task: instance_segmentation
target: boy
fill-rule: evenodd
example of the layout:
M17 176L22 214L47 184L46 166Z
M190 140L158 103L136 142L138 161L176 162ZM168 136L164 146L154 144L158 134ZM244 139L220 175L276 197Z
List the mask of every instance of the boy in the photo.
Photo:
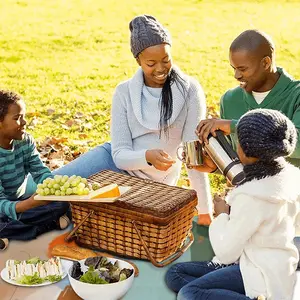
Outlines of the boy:
M52 176L51 172L42 162L37 151L33 137L25 131L26 124L25 115L25 104L22 98L18 94L8 91L0 90L0 233L2 249L6 248L8 239L23 240L30 240L35 238L39 235L54 229L63 229L67 227L70 221L66 214L70 208L68 202L55 202L37 201L33 198L35 190L27 186L27 175L31 174L36 184L41 183L45 179Z

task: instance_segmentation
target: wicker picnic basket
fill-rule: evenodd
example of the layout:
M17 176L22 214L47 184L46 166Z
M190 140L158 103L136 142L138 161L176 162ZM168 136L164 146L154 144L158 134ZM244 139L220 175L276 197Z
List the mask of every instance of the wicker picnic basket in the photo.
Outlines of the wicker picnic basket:
M192 221L197 203L196 191L170 186L149 180L147 180L106 170L90 176L89 181L97 182L104 186L115 182L120 186L130 186L131 189L119 197L115 202L111 203L71 202L72 216L75 227L66 239L70 239L75 234L77 243L82 246L114 253L120 256L149 260L156 266L161 267L170 263L179 257L193 243L193 236L191 232Z

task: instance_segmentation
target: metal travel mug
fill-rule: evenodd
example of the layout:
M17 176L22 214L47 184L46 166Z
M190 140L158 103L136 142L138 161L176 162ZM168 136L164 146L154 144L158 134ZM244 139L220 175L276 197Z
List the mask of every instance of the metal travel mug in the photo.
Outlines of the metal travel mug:
M184 142L183 145L177 148L177 155L178 159L185 163L186 165L195 166L199 166L203 164L202 150L202 146L199 140L194 140L192 141ZM181 148L185 154L184 158L180 156L178 152Z

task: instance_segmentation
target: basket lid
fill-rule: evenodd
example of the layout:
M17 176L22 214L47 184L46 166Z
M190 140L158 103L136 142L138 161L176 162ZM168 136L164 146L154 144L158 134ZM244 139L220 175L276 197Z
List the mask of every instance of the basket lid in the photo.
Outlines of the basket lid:
M167 217L175 213L183 207L196 199L197 195L195 190L191 190L159 183L151 180L138 178L108 170L104 170L89 177L89 181L97 182L103 186L110 184L115 183L121 186L130 186L131 189L118 198L115 202L109 205L114 205L146 214L150 214L157 217Z

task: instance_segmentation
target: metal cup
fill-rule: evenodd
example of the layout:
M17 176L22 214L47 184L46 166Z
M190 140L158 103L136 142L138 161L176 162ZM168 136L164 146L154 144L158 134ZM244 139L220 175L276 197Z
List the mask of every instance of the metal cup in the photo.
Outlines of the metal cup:
M201 143L197 140L193 140L193 141L184 142L183 145L177 148L177 155L178 159L185 163L186 165L191 166L199 166L203 164L202 147ZM185 154L185 157L181 157L178 152L181 148Z

